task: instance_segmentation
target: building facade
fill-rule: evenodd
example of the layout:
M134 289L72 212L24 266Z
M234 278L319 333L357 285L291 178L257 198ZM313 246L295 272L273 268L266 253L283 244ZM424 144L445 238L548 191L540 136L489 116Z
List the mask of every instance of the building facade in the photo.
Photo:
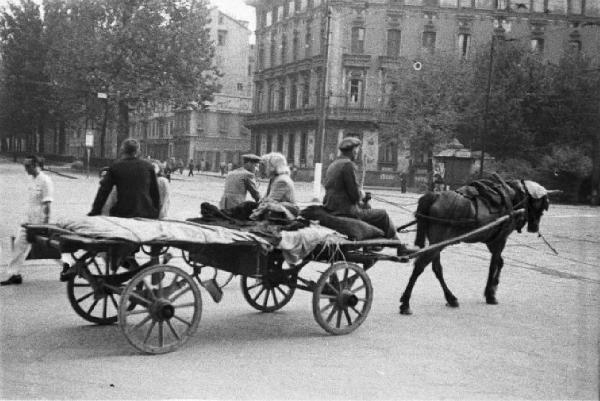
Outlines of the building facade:
M398 135L388 110L388 95L393 88L394 70L403 63L411 65L425 53L450 52L460 57L468 57L473 49L490 42L492 35L499 32L528 41L532 49L542 54L545 59L557 61L568 46L574 46L590 55L600 56L600 0L518 0L514 3L507 0L247 0L247 4L255 6L257 19L253 111L246 124L252 131L252 149L258 153L277 151L284 153L306 178L310 178L315 162L323 161L324 168L337 156L337 145L344 136L357 136L363 140L363 166L366 171L366 182L372 185L397 185L400 175L425 162L411 153L406 140Z
M244 126L245 117L251 112L253 57L249 41L251 33L247 26L247 22L237 20L221 12L216 7L210 9L210 23L208 27L215 47L215 64L222 74L220 92L214 95L214 101L204 110L185 109L173 110L167 107L163 109L138 110L130 116L130 134L140 140L143 153L159 160L166 160L170 158L180 159L185 163L192 159L196 164L203 161L212 171L217 171L221 163L239 164L241 154L250 149L250 132Z

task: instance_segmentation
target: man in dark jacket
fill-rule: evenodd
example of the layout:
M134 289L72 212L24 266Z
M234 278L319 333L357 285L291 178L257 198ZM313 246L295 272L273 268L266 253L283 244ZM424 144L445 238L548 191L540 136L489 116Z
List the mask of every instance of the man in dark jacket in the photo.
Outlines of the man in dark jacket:
M110 211L110 216L131 218L132 217L139 217L157 219L159 212L159 194L156 175L152 164L138 158L139 144L137 140L130 138L123 141L121 147L122 157L110 166L107 173L101 182L89 216L100 215L103 206L113 187L117 187L117 201Z
M332 214L337 215L356 218L361 220L381 229L384 233L386 238L392 239L397 238L396 229L394 225L386 211L382 209L365 209L360 206L366 196L360 188L357 178L356 170L357 168L354 162L357 157L361 143L359 139L353 137L349 137L342 140L339 146L342 155L331 163L327 170L324 183L326 192L323 202L326 209Z

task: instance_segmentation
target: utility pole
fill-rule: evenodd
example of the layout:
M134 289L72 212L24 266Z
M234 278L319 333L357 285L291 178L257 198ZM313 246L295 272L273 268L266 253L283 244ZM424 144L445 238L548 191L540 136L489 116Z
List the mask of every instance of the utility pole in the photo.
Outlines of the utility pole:
M496 35L494 31L491 39L490 54L488 72L487 85L485 101L483 121L483 128L480 135L481 145L480 168L479 177L483 177L484 168L485 148L485 136L487 132L488 128L488 122L489 102L491 95L492 82L493 66L493 62L495 46Z
M326 131L326 123L329 104L328 81L329 44L330 36L331 11L327 0L325 4L326 22L326 26L324 39L323 52L324 57L323 66L323 73L322 84L320 89L321 106L318 125L319 145L318 162L322 165L325 160L324 152Z

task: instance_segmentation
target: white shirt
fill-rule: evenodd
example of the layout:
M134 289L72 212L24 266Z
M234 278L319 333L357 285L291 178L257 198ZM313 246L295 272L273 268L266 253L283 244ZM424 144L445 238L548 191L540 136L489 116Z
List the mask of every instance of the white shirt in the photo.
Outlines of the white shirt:
M32 179L28 186L28 202L27 221L28 223L39 224L44 222L43 204L46 202L52 202L54 190L53 184L50 178L41 171L37 176Z

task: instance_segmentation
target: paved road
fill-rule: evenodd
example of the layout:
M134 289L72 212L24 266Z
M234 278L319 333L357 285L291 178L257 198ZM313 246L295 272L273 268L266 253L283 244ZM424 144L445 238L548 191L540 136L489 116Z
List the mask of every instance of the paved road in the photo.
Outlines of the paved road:
M379 263L369 271L375 291L374 304L366 322L351 335L336 337L325 334L312 318L310 293L297 293L285 309L273 314L256 313L243 299L237 279L226 287L223 301L217 305L203 292L204 311L198 332L185 346L173 353L156 356L140 355L129 345L117 326L97 327L79 318L69 306L63 284L58 281L58 267L47 261L29 264L23 286L0 288L1 347L0 392L1 398L124 399L200 398L211 399L598 399L600 311L600 208L553 205L542 222L542 232L559 253L556 257L539 237L529 234L513 234L505 252L506 262L498 294L500 305L485 305L482 294L488 265L486 250L480 245L457 245L445 251L442 259L448 284L460 301L458 310L445 307L441 289L429 269L415 287L411 304L415 314L408 317L398 315L398 299L410 275L410 265ZM27 178L22 167L0 159L0 245L6 251L24 203L23 183ZM201 201L217 202L224 180L213 176L177 177L173 181L172 217L185 218L197 215ZM88 212L98 181L78 174L75 179L52 175L57 189L54 217L82 215ZM418 195L376 190L375 195L403 208L377 201L374 206L386 206L398 223L409 221ZM310 184L298 184L301 200L307 201L312 197ZM307 266L307 274L317 274L323 265ZM7 253L2 252L0 263L6 263Z

